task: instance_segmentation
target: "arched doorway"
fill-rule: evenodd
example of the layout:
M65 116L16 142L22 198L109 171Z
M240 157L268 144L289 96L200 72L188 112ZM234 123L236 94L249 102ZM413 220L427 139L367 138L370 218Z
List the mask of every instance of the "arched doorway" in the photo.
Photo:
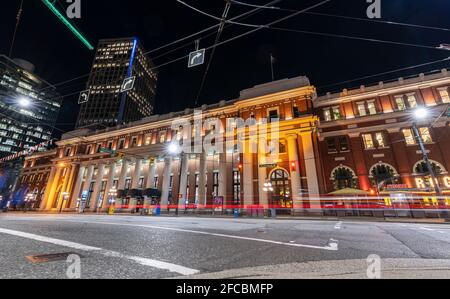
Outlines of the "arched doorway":
M384 186L388 185L397 184L399 181L399 176L395 168L388 164L379 162L381 163L378 164L373 166L370 170L370 177L372 185L375 186L384 185Z
M293 208L293 204L291 186L289 175L284 169L275 169L270 175L270 179L273 189L271 201L271 205L275 208L282 212L286 212L290 213L292 208Z
M333 187L335 191L340 190L348 188L355 189L359 188L358 187L358 179L355 173L351 168L344 166L341 165L333 170L330 179L333 184Z

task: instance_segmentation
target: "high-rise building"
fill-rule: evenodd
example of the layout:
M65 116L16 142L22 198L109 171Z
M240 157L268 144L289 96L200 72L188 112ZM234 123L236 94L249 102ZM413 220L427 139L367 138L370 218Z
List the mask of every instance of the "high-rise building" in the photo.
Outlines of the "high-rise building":
M57 119L61 105L62 99L53 86L37 76L34 72L34 66L30 63L26 61L17 59L12 60L5 56L0 55L0 158L5 158L47 142L51 140L53 129Z
M122 39L108 39L100 40L97 49L88 83L89 97L87 102L81 104L80 112L77 123L77 128L98 125L110 126L138 120L153 115L157 81L157 73L154 69L151 60L145 55L145 51L137 38L124 38ZM133 89L127 92L121 92L121 86L124 80L131 77L136 77L135 83Z

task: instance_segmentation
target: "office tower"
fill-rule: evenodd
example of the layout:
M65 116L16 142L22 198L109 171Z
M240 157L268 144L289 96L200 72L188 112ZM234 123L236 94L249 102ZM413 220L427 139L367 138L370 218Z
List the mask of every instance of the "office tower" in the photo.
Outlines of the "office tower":
M100 40L97 49L88 82L89 97L87 102L81 104L80 111L77 123L77 128L99 125L100 126L112 126L123 123L139 120L153 114L157 80L157 74L150 59L145 55L145 51L137 38L125 38L123 39L108 39ZM135 75L136 79L133 89L127 92L121 92L121 86L124 80Z

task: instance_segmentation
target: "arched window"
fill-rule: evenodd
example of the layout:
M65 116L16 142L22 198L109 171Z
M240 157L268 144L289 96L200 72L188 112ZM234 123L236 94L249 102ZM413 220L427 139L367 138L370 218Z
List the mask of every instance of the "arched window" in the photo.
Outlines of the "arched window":
M399 182L398 177L399 177L397 172L394 167L388 164L380 162L379 164L373 166L370 171L370 175L371 181L373 185L377 185L384 184L382 185L396 184Z
M355 173L351 168L344 166L339 166L332 171L331 180L333 182L334 188L335 190L339 190L347 188L351 188L355 189L358 188L358 179Z
M430 175L430 172L427 165L424 161L419 161L414 167L414 174L421 175L425 176ZM435 161L430 160L434 174L436 175L440 175L445 174L447 173L444 167L439 163Z

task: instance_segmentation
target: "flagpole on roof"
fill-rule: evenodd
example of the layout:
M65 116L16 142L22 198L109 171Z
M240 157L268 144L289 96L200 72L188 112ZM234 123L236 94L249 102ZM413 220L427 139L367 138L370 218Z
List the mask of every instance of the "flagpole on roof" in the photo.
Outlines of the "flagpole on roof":
M274 70L274 68L275 58L274 58L272 53L270 53L270 59L271 71L272 81L275 81Z

